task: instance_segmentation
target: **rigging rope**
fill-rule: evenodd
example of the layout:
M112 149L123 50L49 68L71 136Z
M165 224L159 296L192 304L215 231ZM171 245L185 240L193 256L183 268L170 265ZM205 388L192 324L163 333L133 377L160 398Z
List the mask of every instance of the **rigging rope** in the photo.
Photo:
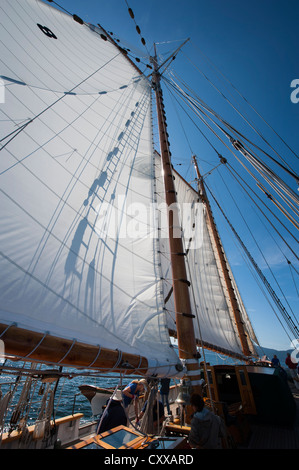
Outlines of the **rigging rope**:
M233 196L225 181L222 177L222 175L221 174L221 178L230 196L234 202L235 206L240 214L241 217L256 245L260 253L268 267L279 289L283 296L285 301L292 312L292 309L288 302L288 301L282 290L279 285L272 270L263 253L258 242L257 241L245 218L240 210L238 205ZM236 171L231 168L229 164L227 166L228 171L231 173L233 178L235 178L236 182L242 186L241 183L240 182L235 175ZM272 232L268 232L274 242L283 255L284 257L284 255L282 251L274 238L271 233ZM248 194L246 190L242 187L242 190L245 191L252 201L255 205L255 202ZM264 226L262 219L261 222ZM258 209L260 209L260 206L258 206ZM237 177L241 178L239 175ZM259 218L258 214L257 215Z
M199 47L192 42L193 46L197 48L199 51L212 66L224 79L224 80L230 84L230 85L237 93L251 108L263 121L277 136L286 146L294 155L297 158L299 158L298 156L282 138L274 129L257 111L250 103L238 90L226 76L221 72L205 54L201 51ZM269 143L265 140L263 136L261 134L261 136L266 143L272 148ZM284 162L287 166L289 166L285 160L283 160L281 156L279 156Z
M268 281L258 266L254 259L236 231L222 209L212 192L207 185L206 186L222 214L245 252L251 262L257 273L263 282L282 315L291 331L294 335L294 337L298 337L299 330L297 326L296 326L288 313Z
M240 142L233 139L228 132L227 132L210 116L200 108L204 108L209 113L221 121L224 125L263 152L265 152L246 138L232 126L223 119L209 107L198 97L192 97L175 83L168 80L168 82L181 96L186 101L194 108L194 111L203 122L207 125L210 130L212 129L202 117L198 113L198 112L203 114L212 121L215 126L228 138L235 148L236 150L240 151L243 155L255 168L264 179L266 173L272 177L280 187L282 187L288 196L295 201L298 201L298 196L289 188L287 184L256 156L254 156L252 151L247 150ZM266 155L274 162L286 171L287 171L289 175L293 177L298 184L299 176L285 167L267 153ZM213 131L213 132L219 140L219 136ZM276 191L278 190L274 187Z
M299 292L293 275L292 269L294 269L294 268L292 264L288 259L287 262L289 266L290 271L292 278L297 294L298 298L299 296ZM299 274L297 271L295 272L298 274Z
M154 385L150 387L150 391L147 398L147 405L144 414L142 418L140 429L142 433L147 434L154 434L153 415L153 408L155 401L157 397L158 390L156 384L154 384ZM159 411L158 409L157 415L158 423L159 421Z
M271 226L286 245L297 259L299 259L298 257L294 251L282 235L276 228L272 223L270 220L262 210L260 205L257 204L249 194L246 189L242 186L240 182L236 179L241 186L243 191L246 193ZM293 234L288 230L282 222L270 209L259 197L254 191L253 189L248 186L248 185L240 175L237 176L242 180L242 181L257 198L269 211L278 221L284 228L289 234L291 237L295 238ZM236 175L236 171L228 164L228 168L230 172L234 172ZM296 238L295 241L297 241Z

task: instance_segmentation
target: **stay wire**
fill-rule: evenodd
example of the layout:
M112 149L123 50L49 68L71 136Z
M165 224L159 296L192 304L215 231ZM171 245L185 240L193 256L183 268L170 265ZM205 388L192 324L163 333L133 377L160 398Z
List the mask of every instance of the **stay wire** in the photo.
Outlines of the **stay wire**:
M265 179L265 172L272 175L272 179L276 180L279 186L284 188L285 192L289 195L290 198L295 199L298 197L277 175L262 162L258 160L256 156L255 156L243 147L241 150L235 147L236 149L241 151L242 154L263 178ZM233 138L212 119L210 118L215 125L228 137L231 142ZM201 116L196 113L201 120L208 126L211 131L211 128ZM285 212L283 212L285 216L290 219L293 218ZM253 175L245 165L243 165L246 170L253 176ZM201 110L196 106L198 110L203 113L207 117L208 117L206 113ZM272 185L273 189L279 194L279 191ZM213 131L215 135L219 138L219 136ZM232 154L237 158L233 151ZM192 101L191 103L192 107L194 104ZM224 142L220 139L223 144ZM225 146L230 150L229 147Z
M190 119L201 134L218 156L221 156L217 149L216 149L212 143L208 138L197 125L190 115L191 114L188 114L186 110L182 105L177 99L171 91L168 84L169 83L167 79L166 80L164 76L162 78L164 81L165 85L169 92L169 93L172 97L177 103L185 113L188 117ZM192 150L190 144L189 146L190 150L192 154L194 153Z
M181 119L176 107L174 105L174 99L175 99L174 95L173 95L168 87L166 81L165 83L167 88L169 92L170 96L172 100L173 106L175 110L177 117L177 118L179 122L185 137L187 143L191 153L192 154L194 153L191 147L191 145L190 140L189 140L184 127ZM164 78L162 75L162 79Z
M288 313L278 297L259 267L237 232L231 223L221 207L219 203L210 189L206 183L206 186L208 190L220 211L243 249L251 263L255 269L258 275L266 287L273 300L279 309L287 324L294 335L297 336L299 331L297 326L296 326Z
M290 272L293 282L297 295L299 298L299 293L295 279L293 274L292 269L294 269L293 266L290 261L287 260L289 267ZM294 271L298 274L297 270Z
M245 115L240 112L224 94L207 76L204 72L203 72L182 52L183 54L191 64L195 67L197 71L203 75L204 77L217 91L229 104L239 115L259 136L273 151L278 157L281 161L282 161L291 169L289 165L287 163L281 156L271 145L264 137L259 131L245 116ZM269 157L269 158L275 160L268 153L261 149L260 149L263 153ZM276 161L277 164L281 164L280 163Z
M276 135L293 154L296 158L299 158L299 157L295 152L285 141L275 130L263 117L254 107L239 91L233 83L223 74L207 56L202 52L200 48L191 41L193 46L194 47L198 49L199 51L212 66L217 72L235 91L255 113ZM289 166L289 165L283 160L285 164Z
M237 203L228 186L222 177L222 175L220 175L223 182L229 194L235 205L235 206L239 213L241 217L257 248L261 255L271 274L286 303L294 316L295 317L294 313L286 297L279 284L275 275L264 254L261 249L260 245L257 240L247 222L245 218L239 208ZM268 232L276 244L278 246L275 240L270 232ZM228 169L231 173L230 167L228 165ZM235 178L238 184L239 183L240 184L238 180Z
M194 104L189 100L186 97L182 92L182 91L177 89L169 80L168 82L174 89L182 99L185 103L196 115L205 125L214 135L228 150L229 151L231 151L230 147L225 143L215 131L199 113L199 110L197 110ZM194 122L193 119L192 121L201 133L209 143L215 151L216 152L219 157L220 155L219 153L203 133ZM186 112L183 107L181 108ZM188 117L190 117L189 114Z
M274 307L273 303L271 303L269 296L266 291L265 286L261 278L259 277L257 272L250 260L249 260L244 251L241 254L241 255L251 274L256 283L265 299L266 300L277 319L289 340L292 341L292 337L289 333L286 326ZM240 250L242 248L238 247L236 247ZM294 335L294 332L292 332L292 335ZM260 343L260 341L257 342Z
M260 204L259 206L250 195L246 189L242 186L240 182L239 183L242 189L249 197L253 202L268 222L286 245L297 259L299 260L299 258L285 239L272 223L270 220L262 210ZM268 210L273 216L278 221L294 240L298 243L298 241L282 222L261 199L254 191L245 181L239 174L238 176L244 184L256 197ZM227 166L230 170L236 174L236 172L230 164Z
M177 90L185 96L187 100L194 104L195 107L207 117L209 117L199 108L203 108L210 113L226 126L229 130L235 133L240 137L241 137L256 148L263 153L269 158L276 164L289 174L298 184L299 180L299 176L292 171L287 168L258 146L255 144L236 129L225 120L217 113L211 108L201 99L183 82L183 84L189 91L193 96L186 92L174 82L173 86L177 88ZM231 136L220 126L211 118L210 118L215 125L231 140ZM261 160L260 161L264 166L265 164Z

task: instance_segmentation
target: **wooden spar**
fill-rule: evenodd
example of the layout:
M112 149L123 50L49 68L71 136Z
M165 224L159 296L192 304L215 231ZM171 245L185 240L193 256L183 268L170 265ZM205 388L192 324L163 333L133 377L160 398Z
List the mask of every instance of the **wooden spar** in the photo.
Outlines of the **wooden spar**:
M172 170L171 159L171 155L169 147L167 128L164 111L163 96L160 81L161 76L158 71L157 55L155 50L155 56L152 60L154 66L153 79L153 87L155 91L161 154L164 183L166 203L168 210L169 242L173 281L173 288L176 322L178 346L180 358L185 361L187 372L187 376L191 381L191 393L201 393L201 387L199 383L200 377L200 373L197 358L197 351L193 323L193 317L191 307L189 292L189 287L190 283L187 279L187 275L184 256L181 255L184 251L182 240L181 228L179 227L177 205L177 201Z
M9 326L0 323L0 337L4 345L4 356L14 356L16 360L21 360L33 362L40 362L68 366L88 368L99 370L106 372L122 372L146 375L148 367L148 363L147 359L141 356L125 353L118 350L112 350L82 343L45 334L19 328L15 325Z
M243 361L247 359L246 358L243 354L232 351L218 346L198 338L196 338L196 343L198 346L211 351L239 360ZM176 330L169 329L169 335L174 338L177 338L177 334Z
M239 307L238 303L229 274L229 272L225 256L216 225L213 216L211 208L206 193L204 185L198 166L197 161L195 156L193 156L193 160L198 179L198 183L201 190L201 197L206 206L207 211L208 221L210 225L212 233L215 243L223 274L233 313L237 327L239 337L244 355L248 357L252 354L249 347Z

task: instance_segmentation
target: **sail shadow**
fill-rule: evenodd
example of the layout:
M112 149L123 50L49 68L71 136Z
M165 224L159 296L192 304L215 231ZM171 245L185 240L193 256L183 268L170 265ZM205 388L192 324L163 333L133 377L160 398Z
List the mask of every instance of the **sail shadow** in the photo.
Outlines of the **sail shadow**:
M87 226L89 226L94 230L87 218L88 214L79 222L73 238L65 264L65 268L64 270L67 277L72 273L76 275L79 279L82 279L82 273L79 272L76 267L77 260L81 246L82 244L88 251L88 246L89 242L86 243L83 241ZM108 175L106 171L102 171L99 177L94 180L89 190L87 198L83 201L83 205L86 207L89 203L90 198L94 199L95 197L99 197L98 192L102 187L103 189L107 181Z
M95 279L95 256L92 261L91 261L89 265L86 283L85 295L84 302L84 311L89 313L89 315L93 315L94 305L94 301Z
M82 244L87 247L83 240L86 229L89 224L86 216L79 223L74 235L65 264L65 273L67 277L74 273L80 280L82 278L81 274L76 268L76 264L79 253L80 248Z
M99 188L104 187L104 186L107 180L108 175L106 171L103 171L98 178L95 179L90 188L88 194L87 198L84 200L83 205L86 206L87 206L91 197L96 195Z

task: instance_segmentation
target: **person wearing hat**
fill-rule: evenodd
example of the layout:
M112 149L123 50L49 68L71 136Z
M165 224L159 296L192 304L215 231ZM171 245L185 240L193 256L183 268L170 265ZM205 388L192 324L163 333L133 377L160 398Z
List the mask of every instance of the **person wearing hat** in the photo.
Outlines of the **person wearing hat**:
M97 428L97 435L121 425L127 425L127 416L125 411L122 405L122 398L121 394L116 393L107 401L105 410L101 415L98 422Z
M126 410L130 404L134 401L136 419L138 419L138 398L141 393L143 393L147 385L147 381L144 379L140 379L142 380L134 380L124 389L122 393L123 397L123 403Z

